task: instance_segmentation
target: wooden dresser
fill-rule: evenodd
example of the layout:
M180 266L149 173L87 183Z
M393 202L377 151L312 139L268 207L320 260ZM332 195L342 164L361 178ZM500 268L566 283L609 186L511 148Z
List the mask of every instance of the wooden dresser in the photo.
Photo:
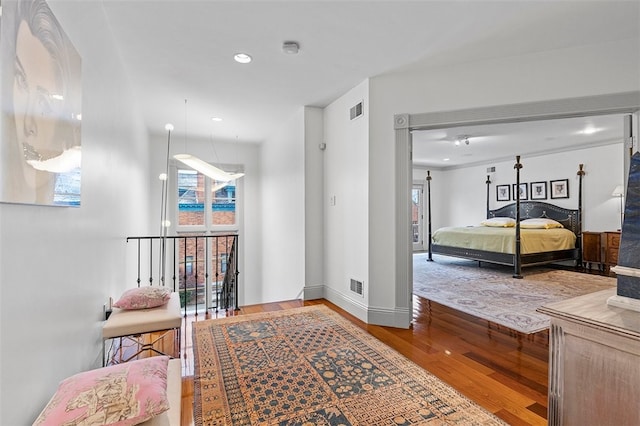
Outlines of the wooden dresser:
M582 231L583 266L590 269L593 265L597 265L599 270L608 272L609 268L616 265L618 261L618 253L619 249L621 232L617 231L593 232L589 231Z
M544 306L537 310L551 317L549 370L548 425L640 425L640 409L638 405L640 398L640 313L607 305L606 300L616 292L616 287Z
M608 231L603 233L603 239L604 263L606 270L613 266L617 265L618 259L618 255L620 243L621 233L620 231Z

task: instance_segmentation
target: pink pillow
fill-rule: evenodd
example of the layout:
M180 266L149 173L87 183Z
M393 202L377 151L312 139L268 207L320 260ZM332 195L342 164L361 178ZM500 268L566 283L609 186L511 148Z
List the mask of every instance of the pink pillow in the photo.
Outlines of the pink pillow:
M57 391L35 421L34 426L53 425L97 424L126 426L139 424L156 416L169 409L169 403L166 395L168 356L156 356L79 373L60 382Z
M146 286L127 290L123 293L119 300L114 303L113 306L122 309L130 310L152 308L166 304L169 300L171 295L171 291L164 287L158 287Z

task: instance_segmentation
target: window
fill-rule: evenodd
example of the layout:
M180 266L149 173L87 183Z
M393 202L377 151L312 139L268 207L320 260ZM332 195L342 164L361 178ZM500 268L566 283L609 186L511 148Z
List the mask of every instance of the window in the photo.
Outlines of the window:
M229 255L234 238L226 235L238 232L237 195L236 181L226 183L216 181L192 169L184 169L177 167L175 180L177 184L172 191L175 197L174 209L176 226L175 230L178 236L189 236L213 234L220 234L218 238L203 239L198 241L189 238L179 239L176 247L177 261L179 269L178 288L188 309L218 306L220 290L228 268Z
M200 173L192 170L177 169L177 195L178 199L177 226L177 231L212 231L233 230L237 229L236 200L236 189L235 180L226 184L211 179Z

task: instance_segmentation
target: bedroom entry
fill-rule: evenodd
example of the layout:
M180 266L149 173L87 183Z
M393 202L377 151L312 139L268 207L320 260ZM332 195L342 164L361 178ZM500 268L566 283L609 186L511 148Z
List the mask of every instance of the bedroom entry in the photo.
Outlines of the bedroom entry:
M412 171L413 147L412 132L417 130L441 129L469 125L478 125L555 119L615 114L625 114L633 119L625 120L625 139L634 145L628 148L633 151L638 150L636 133L630 124L633 120L637 123L640 106L640 92L633 91L621 93L506 105L476 108L456 111L415 114L398 114L394 116L395 144L395 214L397 219L395 225L396 244L395 283L395 311L403 313L402 323L410 324L412 320L413 254L414 249L413 234L407 231L412 230L409 222L412 218L412 205L409 189L413 189L413 175Z

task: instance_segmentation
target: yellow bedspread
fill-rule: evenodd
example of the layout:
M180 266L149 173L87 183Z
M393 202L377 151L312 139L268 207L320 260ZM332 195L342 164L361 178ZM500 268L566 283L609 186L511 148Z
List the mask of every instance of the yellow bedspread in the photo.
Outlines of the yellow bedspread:
M515 252L515 228L510 228L479 226L472 226L468 227L447 227L436 230L432 236L433 244L512 254ZM553 229L521 229L521 253L525 254L570 249L575 248L576 235L568 229L561 228Z

